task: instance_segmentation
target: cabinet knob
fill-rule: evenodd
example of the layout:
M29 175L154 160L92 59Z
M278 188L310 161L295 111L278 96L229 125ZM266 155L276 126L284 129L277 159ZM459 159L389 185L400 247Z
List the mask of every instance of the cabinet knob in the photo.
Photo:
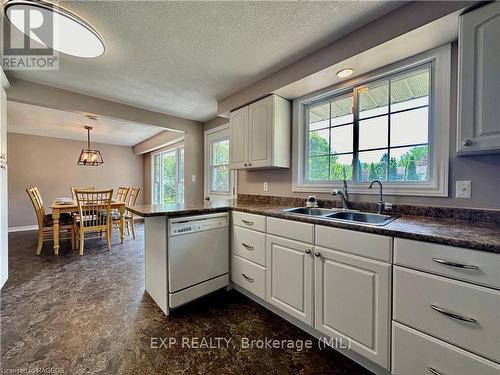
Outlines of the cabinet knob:
M253 163L248 163L248 166L251 166L252 164Z
M311 250L310 249L306 249L305 252L306 254L310 254L311 252Z
M318 252L316 252L314 253L315 257L319 257L322 255Z
M470 139L466 139L462 141L462 144L464 147L468 147L472 146L472 141Z
M246 163L244 163L245 168L247 166L249 165Z

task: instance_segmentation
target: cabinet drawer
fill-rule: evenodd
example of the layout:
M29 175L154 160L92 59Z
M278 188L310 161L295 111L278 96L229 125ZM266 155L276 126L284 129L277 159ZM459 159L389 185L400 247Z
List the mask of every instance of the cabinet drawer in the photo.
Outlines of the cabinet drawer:
M427 375L432 374L431 369L435 370L439 374L470 375L488 375L500 373L500 366L490 361L432 337L400 324L393 322L393 329L392 352L392 373L398 375Z
M314 239L314 225L312 224L289 220L267 217L267 232L274 235L299 241L312 244Z
M396 264L427 271L479 284L482 284L500 289L500 258L499 254L467 249L412 240L396 238L394 254Z
M257 215L248 213L233 211L232 214L232 223L235 225L250 229L259 231L264 232L266 231L266 217L261 215Z
M315 244L322 247L354 254L374 259L385 261L390 263L392 260L392 237L385 236L360 232L324 226L316 225Z
M232 255L232 281L236 284L254 294L258 297L264 299L266 298L265 289L266 284L265 281L266 275L265 268L245 259L242 258L236 255Z
M262 266L266 266L266 256L265 252L266 244L266 235L263 233L235 226L234 225L232 233L232 253L254 262Z
M404 324L495 361L500 361L499 331L500 323L500 291L416 271L394 266L394 290L393 319Z

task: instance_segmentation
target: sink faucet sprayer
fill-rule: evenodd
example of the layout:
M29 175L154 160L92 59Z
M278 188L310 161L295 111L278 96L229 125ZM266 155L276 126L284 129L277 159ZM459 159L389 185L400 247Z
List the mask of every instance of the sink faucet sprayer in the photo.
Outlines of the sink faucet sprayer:
M376 183L378 184L380 189L379 194L379 202L377 203L378 207L378 214L381 214L385 206L385 204L383 200L383 186L381 181L377 179L376 179L370 182L369 189L372 189L373 184Z
M349 195L347 183L345 179L343 181L343 186L344 184L343 190L339 189L333 189L331 195L338 195L340 198L342 202L343 209L349 209Z

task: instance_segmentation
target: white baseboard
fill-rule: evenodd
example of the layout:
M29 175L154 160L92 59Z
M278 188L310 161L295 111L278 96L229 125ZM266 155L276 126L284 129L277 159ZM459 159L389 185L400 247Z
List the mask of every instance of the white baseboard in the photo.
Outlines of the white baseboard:
M8 231L9 233L13 232L17 232L28 231L38 230L38 225L29 225L27 226L22 226L12 227L8 227Z

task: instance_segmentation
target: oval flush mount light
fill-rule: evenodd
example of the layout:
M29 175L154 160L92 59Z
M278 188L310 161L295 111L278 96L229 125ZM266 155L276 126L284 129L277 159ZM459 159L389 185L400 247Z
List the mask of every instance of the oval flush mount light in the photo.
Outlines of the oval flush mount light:
M351 68L346 68L341 70L336 73L337 77L341 78L345 78L351 76L353 74L354 70Z
M52 49L73 56L87 58L94 58L102 55L105 51L105 47L103 39L97 31L87 22L73 13L57 5L47 2L39 0L7 0L4 6L4 12L8 20L20 31L35 41Z

